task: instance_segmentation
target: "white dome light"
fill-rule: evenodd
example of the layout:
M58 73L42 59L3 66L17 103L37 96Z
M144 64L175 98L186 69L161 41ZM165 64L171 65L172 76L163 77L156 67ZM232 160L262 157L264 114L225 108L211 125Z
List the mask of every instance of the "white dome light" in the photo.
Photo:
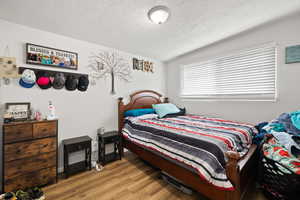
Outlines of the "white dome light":
M170 15L170 10L165 6L156 6L152 8L151 8L148 13L148 16L151 21L156 24L161 24L165 22L166 22Z

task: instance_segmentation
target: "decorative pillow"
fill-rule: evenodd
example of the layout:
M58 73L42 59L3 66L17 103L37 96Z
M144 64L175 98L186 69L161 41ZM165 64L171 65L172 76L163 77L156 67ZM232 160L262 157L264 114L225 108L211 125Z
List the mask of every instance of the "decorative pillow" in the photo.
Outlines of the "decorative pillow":
M170 118L180 116L182 116L186 114L186 109L184 108L178 108L181 110L179 112L165 115L164 118Z
M155 112L153 108L148 108L144 109L135 109L126 111L124 114L125 117L135 117L147 114L154 114Z
M159 118L161 118L167 115L168 114L177 113L181 111L173 104L169 103L165 103L163 104L153 104L152 106L156 113L157 115L158 113Z

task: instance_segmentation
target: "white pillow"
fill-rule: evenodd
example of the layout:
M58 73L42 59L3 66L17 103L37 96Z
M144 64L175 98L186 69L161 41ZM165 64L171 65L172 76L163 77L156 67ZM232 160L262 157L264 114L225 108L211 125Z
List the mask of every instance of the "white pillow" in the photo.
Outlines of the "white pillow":
M157 119L158 117L158 115L156 114L147 114L143 115L136 117L138 119Z

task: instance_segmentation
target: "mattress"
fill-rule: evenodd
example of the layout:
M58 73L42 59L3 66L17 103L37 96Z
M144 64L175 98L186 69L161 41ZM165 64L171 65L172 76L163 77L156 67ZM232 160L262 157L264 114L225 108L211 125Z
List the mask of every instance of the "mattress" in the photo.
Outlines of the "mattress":
M224 152L231 151L235 151L239 153L241 157L247 153L252 143L252 138L257 132L254 126L250 124L217 118L213 118L196 115L186 115L170 118L162 118L140 119L132 117L127 118L122 132L123 136L132 142L163 157L188 168L198 174L200 178L220 189L227 190L234 190L233 186L226 176L226 165L227 159Z

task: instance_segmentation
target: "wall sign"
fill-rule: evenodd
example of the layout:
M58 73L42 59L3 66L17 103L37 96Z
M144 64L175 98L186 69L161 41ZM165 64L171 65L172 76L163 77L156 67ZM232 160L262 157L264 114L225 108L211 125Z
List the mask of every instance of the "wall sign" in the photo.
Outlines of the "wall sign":
M78 54L73 52L56 49L28 43L26 45L26 63L29 64L42 65L47 66L58 67L64 69L70 69L77 70L78 66Z
M291 46L286 48L286 64L295 63L300 62L300 45L295 45L297 46Z
M146 72L150 72L154 73L153 66L153 62L141 60L136 59L138 58L133 58L133 70L140 70Z
M14 57L0 57L0 77L3 78L15 78L19 77L18 72L17 66L16 63L16 58Z

